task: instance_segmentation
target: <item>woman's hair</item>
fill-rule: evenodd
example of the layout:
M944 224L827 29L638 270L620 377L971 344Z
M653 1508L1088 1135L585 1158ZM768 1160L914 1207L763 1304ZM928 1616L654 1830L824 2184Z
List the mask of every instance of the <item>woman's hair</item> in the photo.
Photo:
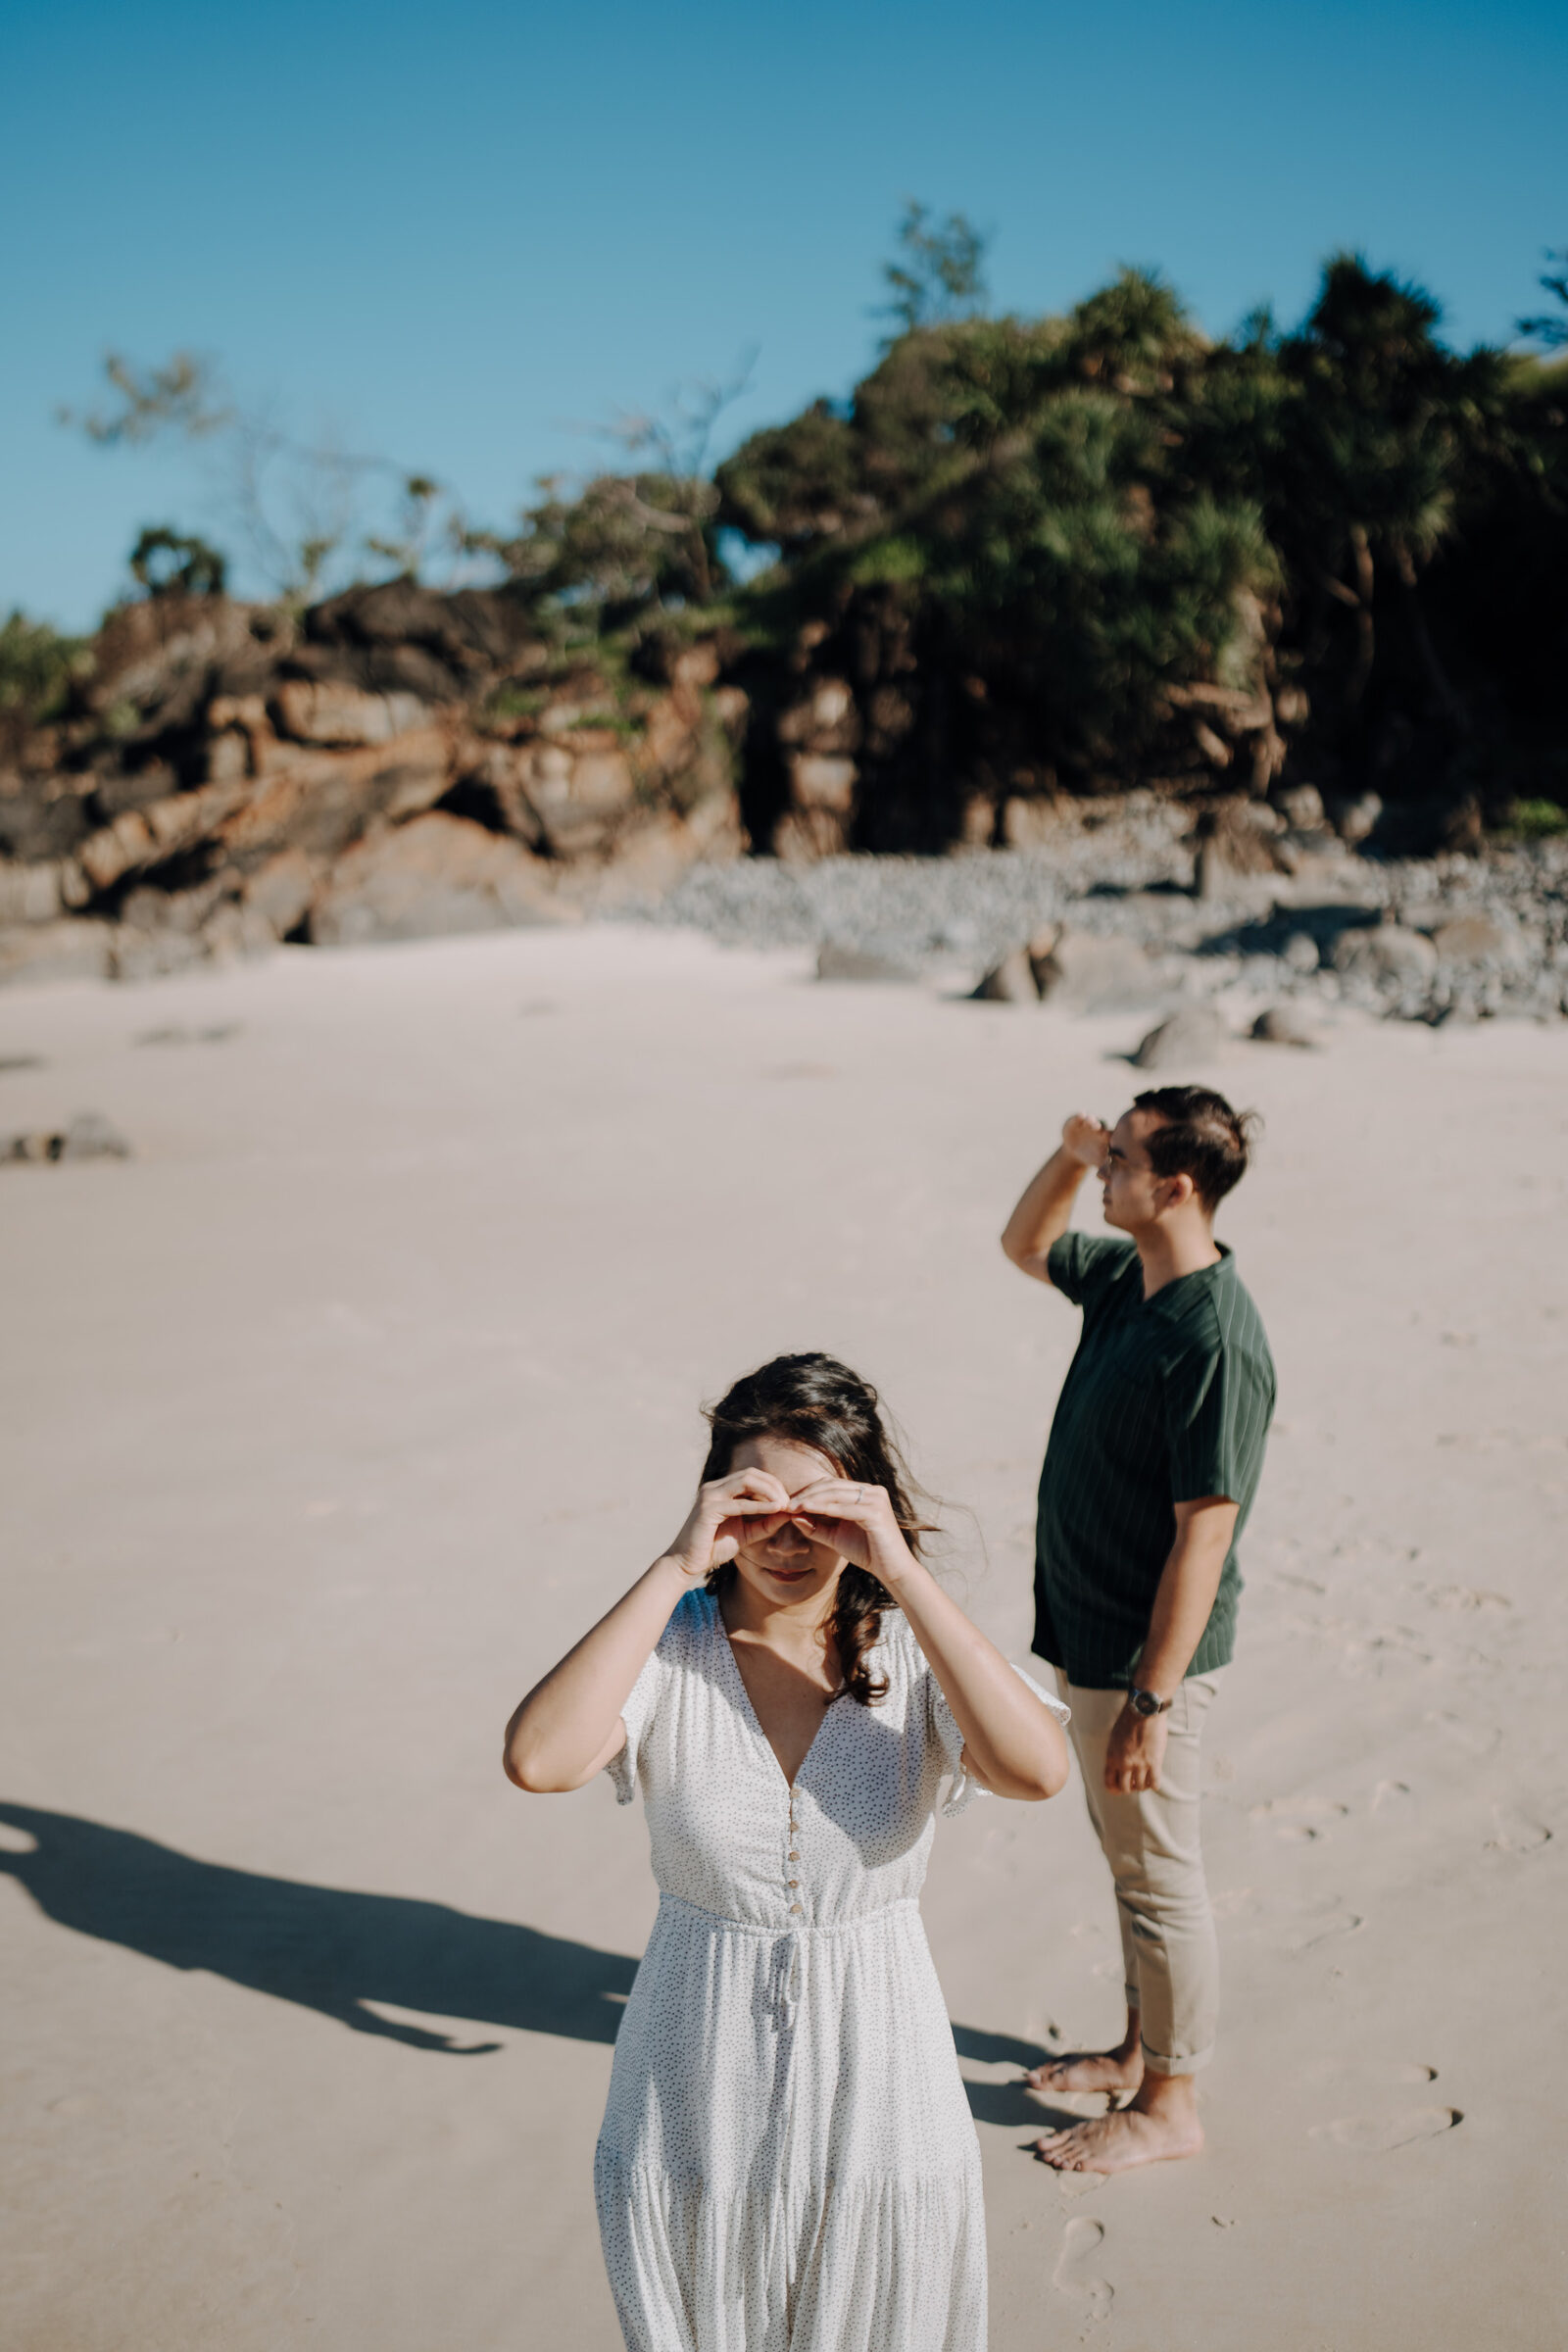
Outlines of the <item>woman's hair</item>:
M772 1437L808 1446L827 1457L847 1480L884 1488L890 1495L897 1521L911 1551L919 1557L921 1535L930 1530L912 1508L913 1481L882 1420L877 1393L871 1385L833 1357L815 1352L781 1356L738 1380L718 1402L704 1411L712 1435L701 1479L705 1483L727 1473L737 1447L750 1438ZM831 1625L847 1693L868 1707L887 1694L888 1681L871 1675L866 1656L878 1638L881 1613L895 1603L883 1585L868 1572L847 1562L840 1576ZM720 1593L736 1573L732 1562L709 1573L708 1591Z

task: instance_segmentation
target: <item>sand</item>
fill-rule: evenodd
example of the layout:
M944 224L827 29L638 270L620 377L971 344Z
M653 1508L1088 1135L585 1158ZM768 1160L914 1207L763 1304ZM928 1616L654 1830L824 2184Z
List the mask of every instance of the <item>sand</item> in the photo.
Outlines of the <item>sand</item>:
M730 953L683 935L584 931L313 955L130 989L65 987L0 999L0 1054L46 1061L0 1074L0 1128L41 1127L95 1107L133 1139L133 1161L1 1169L8 1590L0 1692L6 2259L0 2332L11 2352L614 2351L589 2186L615 2018L656 1906L641 1821L602 1784L569 1799L522 1798L501 1778L498 1739L515 1697L674 1532L700 1453L697 1400L777 1348L831 1348L881 1383L930 1486L958 1503L953 1570L977 1617L1012 1655L1027 1654L1032 1488L1077 1318L1002 1260L1000 1223L1069 1107L1115 1113L1139 1022L950 1002L932 990L814 985L802 956ZM1281 1370L1280 1419L1247 1551L1242 1647L1211 1730L1205 1833L1227 1974L1222 2051L1204 2082L1205 2157L1097 2184L1059 2180L1022 2152L1043 2112L1016 2088L1017 2062L1120 2023L1112 1899L1074 1787L1049 1807L989 1806L940 1830L925 1910L985 2149L997 2352L1090 2342L1103 2352L1391 2352L1475 2342L1532 2352L1561 2339L1563 2136L1559 2073L1568 1783L1560 1534L1568 1483L1568 1029L1344 1024L1320 1054L1235 1045L1206 1073L1267 1114L1265 1152L1221 1222L1267 1319Z

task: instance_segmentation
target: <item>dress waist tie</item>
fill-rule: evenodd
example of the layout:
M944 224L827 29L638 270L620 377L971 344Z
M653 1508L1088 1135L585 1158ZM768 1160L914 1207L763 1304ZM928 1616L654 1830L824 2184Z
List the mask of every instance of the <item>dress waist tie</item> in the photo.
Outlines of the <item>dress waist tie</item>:
M821 1941L851 1936L901 1911L918 1911L917 1897L903 1897L841 1920L826 1923L793 1922L785 1927L715 1914L673 1894L662 1893L662 1905L709 1929L764 1939L771 1943L766 2002L780 2031L792 2027L807 1984L811 1948Z

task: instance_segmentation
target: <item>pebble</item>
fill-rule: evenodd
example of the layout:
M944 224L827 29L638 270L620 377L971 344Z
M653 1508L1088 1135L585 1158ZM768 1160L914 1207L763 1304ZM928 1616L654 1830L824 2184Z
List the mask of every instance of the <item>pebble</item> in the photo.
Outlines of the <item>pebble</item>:
M1428 859L1392 859L1337 853L1329 836L1313 855L1305 904L1301 877L1234 876L1227 897L1196 898L1189 810L1150 796L1131 796L1126 813L1094 829L1065 826L1049 847L926 858L850 855L800 867L762 857L693 867L663 899L623 909L623 918L691 927L727 942L763 949L813 948L846 978L850 956L889 977L967 970L971 990L1007 964L1009 980L985 993L1027 1004L1037 992L1077 1009L1112 1003L1200 1003L1233 992L1259 1006L1344 1004L1376 1016L1429 1022L1511 1015L1555 1020L1568 1010L1568 840L1534 843L1476 857L1451 853ZM1018 956L1031 958L1035 990L1024 989Z

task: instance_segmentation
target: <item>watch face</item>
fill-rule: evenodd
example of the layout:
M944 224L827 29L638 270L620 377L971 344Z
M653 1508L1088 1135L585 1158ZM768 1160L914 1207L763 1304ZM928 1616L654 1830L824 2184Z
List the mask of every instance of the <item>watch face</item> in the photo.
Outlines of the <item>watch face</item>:
M1135 1710L1142 1716L1149 1717L1157 1711L1157 1702L1151 1693L1139 1690L1132 1693L1132 1703Z

